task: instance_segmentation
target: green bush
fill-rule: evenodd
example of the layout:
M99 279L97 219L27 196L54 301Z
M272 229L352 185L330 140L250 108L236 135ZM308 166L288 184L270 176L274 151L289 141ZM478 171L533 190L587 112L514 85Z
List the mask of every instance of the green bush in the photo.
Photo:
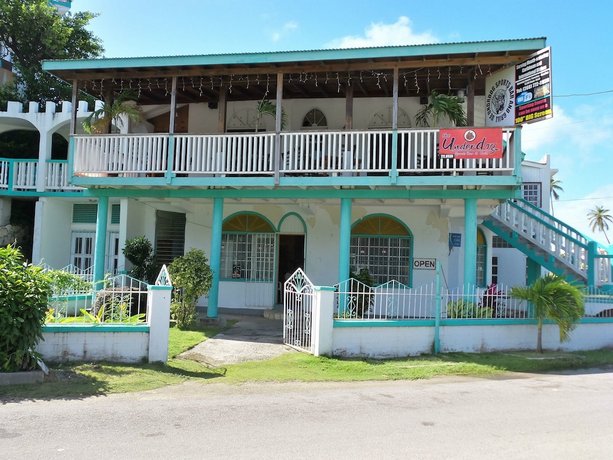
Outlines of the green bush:
M133 266L129 273L132 278L150 283L155 282L156 272L156 268L155 257L153 251L153 247L150 241L144 236L139 236L127 240L123 249L123 253L128 260Z
M50 292L50 284L48 276L43 272L41 267L25 263L21 251L10 246L0 249L0 371L11 372L34 369L38 355L34 350L38 342L42 337L42 327L44 323Z
M168 268L174 289L173 296L173 301L171 305L171 314L173 319L176 320L177 327L184 329L191 327L196 319L196 303L199 297L208 293L212 282L212 272L208 264L208 260L203 251L196 249L192 249L183 256L174 259Z
M492 318L493 313L491 308L483 307L479 306L476 302L469 301L464 299L459 299L448 302L447 307L447 318L459 318L463 319L470 318L478 318L482 319L487 318Z
M92 285L88 282L78 275L61 270L48 270L46 274L50 282L52 295L66 295L76 293L88 292L92 290Z

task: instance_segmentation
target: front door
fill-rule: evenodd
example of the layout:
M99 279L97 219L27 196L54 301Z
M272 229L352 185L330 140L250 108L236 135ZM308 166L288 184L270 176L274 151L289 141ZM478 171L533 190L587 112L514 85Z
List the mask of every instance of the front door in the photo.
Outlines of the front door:
M295 271L298 267L304 269L305 243L305 235L285 235L281 234L279 238L278 275L277 303L283 303L283 287L284 283Z

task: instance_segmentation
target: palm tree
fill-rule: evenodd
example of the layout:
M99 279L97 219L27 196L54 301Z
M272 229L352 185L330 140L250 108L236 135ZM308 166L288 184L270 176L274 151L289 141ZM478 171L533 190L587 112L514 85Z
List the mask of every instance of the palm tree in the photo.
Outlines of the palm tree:
M443 116L447 118L456 126L466 126L467 121L463 106L464 99L460 97L443 94L432 90L428 104L424 105L415 116L416 125L422 127L429 127L431 122L436 126L440 118Z
M534 314L537 321L537 351L542 354L542 327L545 319L550 319L558 325L560 334L560 341L566 340L574 325L584 315L584 294L578 287L565 281L562 277L550 273L537 279L530 287L513 287L510 296L530 302L534 308Z
M563 187L561 185L562 181L557 179L552 176L550 179L550 192L551 198L550 203L552 215L554 215L554 206L553 204L554 200L559 200L560 196L560 193L564 191Z
M588 214L589 221L592 232L597 230L603 233L609 245L611 244L609 239L606 233L606 230L609 230L609 223L613 223L613 218L610 213L609 209L604 208L604 206L595 205L594 209L590 210Z
M82 125L85 132L89 134L100 134L109 133L112 125L113 124L118 127L122 126L122 115L125 115L130 121L137 122L142 119L142 111L130 95L124 93L119 95L110 103L105 103L102 108L95 111L87 118L83 121Z
M262 118L265 115L271 116L272 118L276 118L276 105L267 99L263 99L258 102L256 110L257 110L256 125L256 132L260 131L259 130L259 125ZM282 107L281 118L281 129L284 129L287 121L287 115Z

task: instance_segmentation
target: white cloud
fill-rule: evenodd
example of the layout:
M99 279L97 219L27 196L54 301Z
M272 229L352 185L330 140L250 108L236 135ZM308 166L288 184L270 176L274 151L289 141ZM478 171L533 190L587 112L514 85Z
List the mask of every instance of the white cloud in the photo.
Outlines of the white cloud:
M279 40L298 28L298 23L295 21L289 21L282 25L280 29L272 32L271 34L271 38L273 42L278 42Z
M329 42L326 46L332 48L350 48L380 46L424 44L440 42L438 38L428 31L421 33L416 33L412 28L410 19L405 16L400 16L396 22L391 24L380 23L371 23L364 31L364 36L346 36Z

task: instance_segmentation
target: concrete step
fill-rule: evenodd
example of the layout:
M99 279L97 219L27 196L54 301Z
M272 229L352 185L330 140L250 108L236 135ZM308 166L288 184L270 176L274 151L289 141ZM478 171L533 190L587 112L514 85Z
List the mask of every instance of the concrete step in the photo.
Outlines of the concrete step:
M281 308L275 308L271 309L267 309L263 311L263 317L270 320L283 320L283 309Z

